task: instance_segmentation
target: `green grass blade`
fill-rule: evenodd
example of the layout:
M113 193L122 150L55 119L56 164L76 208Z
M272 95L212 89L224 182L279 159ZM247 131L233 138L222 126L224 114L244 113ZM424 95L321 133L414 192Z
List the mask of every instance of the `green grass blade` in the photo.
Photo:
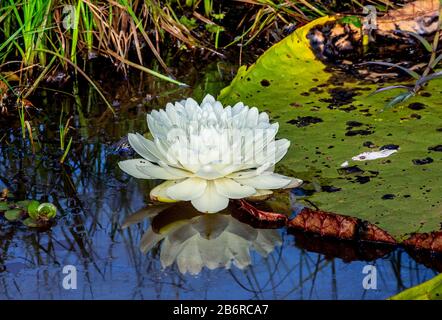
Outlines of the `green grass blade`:
M421 76L417 73L411 70L396 64L385 62L380 62L375 61L371 62L367 62L361 63L361 65L368 64L380 65L385 66L397 68L405 72L411 76L415 79L418 80Z

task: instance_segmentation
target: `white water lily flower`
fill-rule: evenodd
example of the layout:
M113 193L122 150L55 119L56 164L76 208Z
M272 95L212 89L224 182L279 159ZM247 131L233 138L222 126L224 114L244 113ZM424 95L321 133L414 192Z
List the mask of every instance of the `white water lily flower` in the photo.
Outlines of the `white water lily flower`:
M142 238L142 252L148 252L157 244L162 241L160 249L160 260L163 267L169 267L176 261L179 271L184 274L189 273L195 275L201 272L202 268L206 267L212 270L218 268L230 268L232 264L241 269L245 268L251 264L250 248L256 250L261 256L266 257L278 246L282 244L281 237L278 231L274 229L256 229L239 221L227 214L219 214L215 215L203 214L189 219L174 221L164 227L162 232L156 233L151 226Z
M190 201L195 208L201 212L212 213L219 212L227 207L230 199L239 199L270 192L268 190L297 187L301 184L301 180L284 176L273 172L274 165L284 157L290 144L287 139L276 140L275 136L279 127L277 123L270 124L268 113L258 111L256 107L250 108L240 102L232 106L224 107L210 95L206 95L200 106L192 97L174 104L168 103L165 110L154 111L147 115L147 122L153 141L145 138L139 134L129 134L128 139L131 146L143 158L123 161L119 163L121 169L134 177L142 179L161 179L166 181L153 189L150 194L152 199L165 202L178 201Z

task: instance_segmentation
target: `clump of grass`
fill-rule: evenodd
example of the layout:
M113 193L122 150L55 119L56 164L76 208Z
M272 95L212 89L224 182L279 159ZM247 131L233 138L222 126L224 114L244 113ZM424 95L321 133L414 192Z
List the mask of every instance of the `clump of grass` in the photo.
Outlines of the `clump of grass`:
M126 72L128 67L127 61L141 65L146 69L150 63L146 59L144 51L148 50L163 68L162 79L177 83L173 78L161 54L163 44L170 45L175 44L178 49L202 48L214 51L241 41L245 45L250 44L262 34L274 33L286 25L300 25L320 16L334 13L338 8L350 11L360 10L367 1L345 1L338 4L328 1L316 1L300 0L296 1L276 0L238 0L227 3L210 0L152 0L148 1L134 0L68 0L61 2L50 0L0 0L0 29L4 35L3 42L0 46L0 63L10 59L18 59L25 66L37 65L44 68L49 63L52 50L77 65L79 58L86 61L100 55L106 56L116 60L118 68ZM369 1L383 11L392 4L386 0ZM59 61L56 67L69 68L67 61ZM129 60L130 52L135 52L138 61ZM28 73L34 72L32 67Z

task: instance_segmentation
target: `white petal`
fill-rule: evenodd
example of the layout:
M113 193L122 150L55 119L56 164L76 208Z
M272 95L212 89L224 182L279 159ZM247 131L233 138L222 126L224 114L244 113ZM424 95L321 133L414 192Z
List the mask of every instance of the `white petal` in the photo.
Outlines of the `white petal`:
M291 178L291 182L286 186L285 187L286 189L290 189L299 187L303 182L301 179L293 178Z
M183 181L172 186L168 188L166 192L169 198L177 200L187 201L192 200L199 197L203 194L205 190L207 185L207 181L203 179L198 178L188 178Z
M194 174L190 172L189 171L173 167L172 167L161 161L160 160L159 165L163 168L168 172L174 176L182 178L184 178L190 177Z
M259 115L259 123L269 123L269 117L267 113L265 112L261 112Z
M276 163L275 159L277 158L276 154L278 153L278 144L282 143L274 140L276 134L278 130L278 123L270 125L270 127L262 130L255 130L255 131L249 143L245 145L245 159L244 163L247 164L262 163L271 161L274 163ZM282 139L283 141L287 141L286 139Z
M202 212L213 213L218 212L224 209L228 206L229 200L227 197L221 195L217 192L213 181L207 181L207 186L205 192L198 198L192 200L191 203L198 211Z
M241 102L239 102L235 104L232 108L232 114L235 115L239 114L242 110L246 108L246 106Z
M196 175L201 178L205 179L210 180L216 179L221 177L225 175L222 172L218 171L216 167L212 165L208 164L206 165L201 166L195 174Z
M219 120L221 116L223 111L224 110L222 105L219 101L215 101L213 104L213 108L214 112L218 115L217 116Z
M155 178L145 173L144 173L137 169L138 166L142 166L146 164L146 160L142 159L132 159L130 160L120 161L118 164L121 170L122 170L126 173L136 178L143 179L155 179Z
M225 173L228 178L236 179L247 178L251 178L262 174L266 171L271 171L268 169L273 166L273 164L269 162L265 163L261 164L263 165L257 167L256 169L251 170L240 170L240 171ZM245 166L249 169L251 169L247 167L252 167L250 166ZM226 168L226 170L228 169L230 168Z
M270 198L273 193L273 191L265 189L257 189L255 194L251 196L246 198L247 200L256 201L263 201L269 198Z
M206 104L204 103L214 104L216 100L215 99L212 95L208 94L203 98L203 99L201 103L201 105Z
M157 125L158 121L154 115L154 112L158 112L155 110L150 114L147 114L146 119L147 117L147 122L149 130L149 131L153 137L158 137L162 135L163 134L160 126Z
M166 202L178 202L168 197L166 191L167 189L175 184L180 182L182 180L172 180L170 181L166 181L157 186L150 191L150 196L151 200L155 201Z
M257 192L253 187L247 185L243 185L231 179L227 178L222 178L214 180L217 192L222 195L231 199L240 199L251 196Z
M173 104L169 103L167 103L166 108L166 112L168 116L168 117L172 123L172 124L177 125L179 125L180 121L180 117L177 111L177 109Z
M136 133L135 136L131 134L133 138L136 138L139 144L141 144L144 148L145 152L143 152L147 155L150 154L150 156L156 158L157 160L153 162L155 162L159 160L164 160L165 158L158 149L153 141L147 139L138 133Z
M136 165L136 167L139 171L147 176L150 176L156 179L169 180L173 180L180 179L183 177L179 175L173 174L167 170L162 167L149 163L146 159L145 163L138 165Z
M269 174L264 174L254 177L250 178L238 179L234 179L239 183L251 186L257 189L276 189L283 188L291 182L291 178L278 174L273 173Z
M234 172L226 176L229 178L235 179L252 178L256 176L257 176L257 171L256 169L254 170L250 170L240 171Z
M281 139L279 140L270 142L265 149L261 150L257 153L255 151L255 161L260 164L268 163L275 164L283 158L287 152L290 145L290 141L286 139Z
M255 107L254 107L250 109L247 116L247 124L249 128L254 128L257 126L258 122L259 113L257 108Z
M140 155L144 158L152 162L154 162L158 161L158 158L153 155L145 146L145 145L140 142L136 134L129 133L128 135L128 139L129 143L134 150Z
M281 160L285 155L287 152L290 145L290 141L286 139L281 139L276 141L277 149L275 156L275 164Z
M189 98L185 101L184 105L189 118L190 118L196 113L198 109L200 109L199 105L198 104L194 99L190 98Z

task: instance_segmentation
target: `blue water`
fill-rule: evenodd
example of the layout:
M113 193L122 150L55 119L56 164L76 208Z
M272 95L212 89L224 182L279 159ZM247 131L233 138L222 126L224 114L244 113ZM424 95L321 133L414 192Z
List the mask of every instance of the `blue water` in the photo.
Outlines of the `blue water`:
M176 265L166 268L161 267L159 252L142 253L139 248L139 242L142 235L149 227L149 221L121 230L120 226L124 218L145 205L145 196L147 186L132 180L121 182L111 173L105 176L91 175L91 180L80 182L81 173L77 177L74 172L72 177L77 189L76 200L53 197L64 210L56 225L50 231L41 233L10 224L2 219L0 226L0 299L214 299L384 299L406 288L421 283L438 273L416 262L402 249L394 250L371 262L359 261L345 262L339 258L329 258L323 254L307 251L296 246L295 236L283 229L276 231L281 237L281 242L266 258L251 250L252 264L243 271L232 265L229 270L222 268L211 270L204 268L199 275L181 274ZM39 182L31 189L36 197L47 188L55 192L63 185L56 185L57 175L46 177L32 177ZM76 266L78 283L76 290L63 289L63 268L66 264ZM365 290L362 283L365 276L362 271L367 264L376 266L377 288Z

